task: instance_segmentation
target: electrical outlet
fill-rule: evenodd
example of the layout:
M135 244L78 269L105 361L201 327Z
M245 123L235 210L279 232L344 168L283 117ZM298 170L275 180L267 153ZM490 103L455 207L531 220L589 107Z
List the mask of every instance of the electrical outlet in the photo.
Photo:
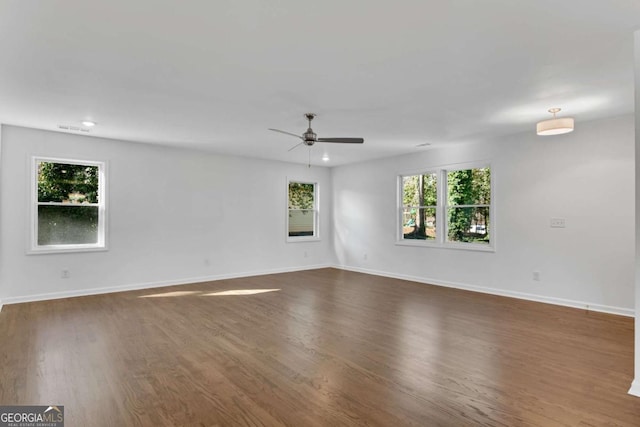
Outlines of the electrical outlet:
M61 272L61 278L66 279L70 277L70 271L67 269L63 269Z
M532 276L533 280L536 281L540 281L540 272L538 271L533 271Z
M555 228L565 228L566 224L565 223L565 219L563 218L551 218L550 221L550 227Z
M368 257L367 253L364 253L363 256L363 260L367 260L368 258Z
M308 258L308 252L306 251L304 251L304 258Z

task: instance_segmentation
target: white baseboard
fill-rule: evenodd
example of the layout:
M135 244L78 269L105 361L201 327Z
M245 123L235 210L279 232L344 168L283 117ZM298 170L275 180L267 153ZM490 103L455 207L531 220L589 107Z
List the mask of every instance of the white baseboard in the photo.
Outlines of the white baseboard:
M635 396L640 397L640 379L636 379L632 381L631 387L628 392L628 394Z
M3 299L2 303L7 304L12 304L57 299L120 292L135 290L156 288L205 282L273 274L283 273L333 267L329 264L319 264L317 265L312 265L246 272L225 274L210 276L197 277L164 281L152 282L114 286L75 290L13 297L8 297Z
M459 289L483 293L545 303L600 312L630 317L635 317L635 313L634 309L623 308L566 299L525 293L500 289L439 280L415 276L393 273L343 265L334 265L334 268L374 275L410 281L439 286Z

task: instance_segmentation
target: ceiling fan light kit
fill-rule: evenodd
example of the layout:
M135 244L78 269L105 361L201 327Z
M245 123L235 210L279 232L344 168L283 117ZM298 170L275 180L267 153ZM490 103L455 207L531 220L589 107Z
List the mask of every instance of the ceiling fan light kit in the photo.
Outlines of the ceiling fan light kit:
M556 113L560 112L562 108L552 108L548 110L552 114L554 118L538 122L536 127L537 135L543 136L558 135L573 132L575 123L573 118L569 117L557 118Z

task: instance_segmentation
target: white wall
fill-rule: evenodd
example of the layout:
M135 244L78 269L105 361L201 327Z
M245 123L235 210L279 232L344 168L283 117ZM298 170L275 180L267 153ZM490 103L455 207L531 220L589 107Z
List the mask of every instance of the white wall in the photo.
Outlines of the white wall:
M300 269L333 264L331 201L331 169L254 159L213 155L206 153L8 126L2 126L2 152L0 174L0 266L0 299L5 303L111 290L115 287L129 287L179 283L221 277ZM107 252L26 255L29 208L29 162L32 155L104 161L108 162L109 248ZM287 177L319 182L322 241L318 242L287 243L285 234ZM61 269L70 269L70 279L61 279Z
M335 168L333 172L335 248L339 264L349 269L539 300L629 315L633 315L634 263L634 118L629 116L584 123L578 121L574 133L553 137L537 137L532 127L531 132L501 138L490 144L462 145L424 151L409 155ZM496 248L494 253L436 248L396 246L397 205L397 175L404 172L416 172L423 168L478 160L491 160L494 185L494 225ZM550 217L566 218L566 229L549 228ZM541 281L532 281L533 270L540 271Z
M635 252L635 306L636 310L635 325L635 379L632 383L629 393L640 397L640 31L635 31L635 125L636 129L635 140L635 180L636 184L635 201L635 237L636 241Z
M2 310L4 302L2 301L3 295L3 288L4 286L0 278L0 311ZM2 158L2 133L0 128L0 168L1 170ZM3 217L2 209L1 192L0 193L0 222ZM0 275L3 269L1 251L0 253ZM0 243L3 239L2 229L0 226ZM1 190L1 185L3 181L0 172L0 192Z

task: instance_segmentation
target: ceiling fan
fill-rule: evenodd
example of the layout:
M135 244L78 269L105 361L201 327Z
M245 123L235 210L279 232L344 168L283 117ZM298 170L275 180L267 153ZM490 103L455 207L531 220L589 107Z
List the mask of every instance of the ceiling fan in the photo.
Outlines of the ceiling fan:
M290 132L269 128L269 130L296 137L302 140L302 141L288 150L291 151L299 146L303 144L312 147L316 142L325 143L341 143L362 144L365 140L362 138L347 138L343 137L333 138L318 138L316 133L311 129L311 122L317 115L313 113L308 113L304 115L309 123L309 128L301 136Z

